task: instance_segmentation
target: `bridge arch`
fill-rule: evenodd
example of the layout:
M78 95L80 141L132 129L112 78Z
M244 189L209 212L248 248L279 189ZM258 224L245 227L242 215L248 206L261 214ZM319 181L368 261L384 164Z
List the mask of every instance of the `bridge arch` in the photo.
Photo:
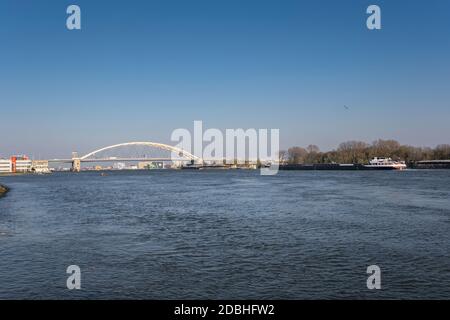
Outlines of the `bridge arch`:
M179 155L182 155L191 160L200 161L202 159L198 157L180 148L179 148L165 144L152 142L127 142L129 143L124 143L108 146L91 152L81 157L80 160L84 160L98 153L108 150L121 147L128 146L147 146L156 148L168 151L175 152Z

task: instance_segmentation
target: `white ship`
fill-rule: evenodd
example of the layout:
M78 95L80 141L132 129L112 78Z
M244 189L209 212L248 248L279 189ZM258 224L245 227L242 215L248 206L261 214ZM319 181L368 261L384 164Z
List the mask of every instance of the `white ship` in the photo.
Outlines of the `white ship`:
M401 170L406 169L406 165L404 161L394 161L390 158L380 157L376 157L369 161L369 165L364 165L364 167L368 169L383 170Z

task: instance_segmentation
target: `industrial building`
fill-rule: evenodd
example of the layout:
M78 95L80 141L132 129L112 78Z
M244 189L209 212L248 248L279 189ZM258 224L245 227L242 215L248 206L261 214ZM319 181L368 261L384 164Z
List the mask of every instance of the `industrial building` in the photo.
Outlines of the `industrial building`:
M0 173L11 173L12 171L11 165L11 161L7 159L0 159Z
M35 173L50 173L49 166L49 164L47 160L33 160L32 163L31 167L31 171Z
M32 170L32 160L25 156L13 156L9 158L11 159L0 159L0 173L22 173L31 172ZM47 169L48 167L48 161L47 163Z

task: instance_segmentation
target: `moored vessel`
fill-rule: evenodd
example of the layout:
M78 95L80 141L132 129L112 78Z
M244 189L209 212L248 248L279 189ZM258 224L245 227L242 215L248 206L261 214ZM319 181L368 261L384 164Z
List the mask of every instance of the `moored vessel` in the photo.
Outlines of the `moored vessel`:
M406 169L406 165L404 161L395 161L390 158L380 157L375 157L371 160L370 160L368 165L364 165L364 168L368 169L379 170L401 170Z

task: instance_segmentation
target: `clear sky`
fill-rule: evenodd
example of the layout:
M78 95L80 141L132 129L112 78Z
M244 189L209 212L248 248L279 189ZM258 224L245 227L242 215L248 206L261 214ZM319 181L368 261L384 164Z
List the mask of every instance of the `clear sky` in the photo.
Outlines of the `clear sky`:
M392 138L407 144L432 146L450 142L450 0L409 1L323 0L150 0L146 1L54 0L32 1L0 0L0 156L23 153L39 157L70 157L70 152L75 150L82 154L102 146L129 141L170 142L170 133L177 128L192 128L194 120L202 120L207 128L280 128L281 147L316 144L323 150L335 148L340 141L353 140L373 141L378 138ZM66 7L71 4L80 5L82 13L82 31L66 30ZM370 31L366 28L366 7L377 3L382 9L382 30Z

